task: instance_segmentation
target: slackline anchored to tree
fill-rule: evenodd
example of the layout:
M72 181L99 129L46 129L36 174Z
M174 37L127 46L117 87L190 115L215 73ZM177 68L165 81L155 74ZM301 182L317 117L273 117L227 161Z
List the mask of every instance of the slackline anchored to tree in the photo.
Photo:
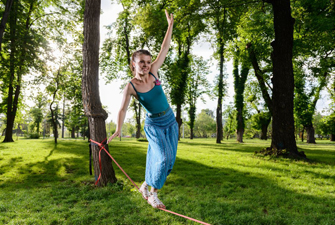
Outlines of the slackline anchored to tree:
M90 138L91 145L97 145L99 148L99 161L100 173L95 183L96 186L101 176L102 167L101 166L101 151L104 150L107 154L114 162L127 177L132 183L137 190L139 191L139 187L136 184L122 168L110 154L105 148L104 146L107 145L107 138L106 138L100 143L95 141L91 139ZM211 225L208 223L206 223L195 219L178 213L168 210L164 208L157 208L159 209L170 213L176 215L190 220L198 223L206 225Z

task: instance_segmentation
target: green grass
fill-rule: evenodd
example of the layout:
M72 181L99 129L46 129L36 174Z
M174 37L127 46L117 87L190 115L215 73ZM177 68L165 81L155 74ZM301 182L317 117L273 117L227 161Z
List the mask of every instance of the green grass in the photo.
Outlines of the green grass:
M317 145L299 144L299 149L305 152L310 161L295 161L290 159L261 157L253 153L270 145L270 141L247 140L240 145L233 140L225 141L221 144L215 144L215 139L201 139L191 140L183 139L179 144L176 164L159 196L169 210L212 224L335 224L335 144L328 141L318 141ZM146 203L118 168L114 165L118 180L117 184L101 188L94 187L94 177L89 175L88 164L88 142L80 140L60 140L56 147L52 139L34 140L20 139L13 143L0 143L0 224L195 224L195 223L165 212L153 208ZM124 139L120 142L116 140L110 144L111 154L139 186L144 179L147 142L139 142L133 139Z

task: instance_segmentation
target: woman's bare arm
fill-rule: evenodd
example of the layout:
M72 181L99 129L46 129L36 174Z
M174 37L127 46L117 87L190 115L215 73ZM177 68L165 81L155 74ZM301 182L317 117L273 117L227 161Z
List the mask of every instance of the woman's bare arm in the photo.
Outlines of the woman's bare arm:
M115 133L108 139L107 144L114 138L121 135L121 130L126 114L128 108L132 93L133 92L130 86L130 83L128 83L124 89L123 94L123 98L120 109L118 113L117 125Z
M156 59L152 64L151 68L151 72L154 74L157 74L158 70L162 65L164 62L170 46L171 39L173 28L173 15L172 13L169 15L166 9L165 11L166 16L168 23L168 28L164 39L162 44L161 49Z

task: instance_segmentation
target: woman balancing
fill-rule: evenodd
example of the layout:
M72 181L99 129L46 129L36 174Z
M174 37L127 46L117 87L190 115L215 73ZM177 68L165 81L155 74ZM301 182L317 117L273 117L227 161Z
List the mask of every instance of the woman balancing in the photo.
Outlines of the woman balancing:
M165 208L164 204L158 199L157 191L163 187L167 177L171 171L175 162L178 142L178 126L174 114L169 105L159 81L157 77L158 71L165 59L169 49L173 26L173 15L165 11L168 24L168 28L159 53L155 61L151 62L152 55L146 50L139 50L133 53L132 57L131 66L134 76L126 86L123 92L123 100L118 115L117 127L115 132L108 140L108 144L115 136L120 136L121 130L129 103L132 95L138 100L147 111L144 128L149 144L147 153L146 164L145 180L140 188L143 198L147 199L149 204L156 208ZM148 186L151 186L151 191L148 190Z

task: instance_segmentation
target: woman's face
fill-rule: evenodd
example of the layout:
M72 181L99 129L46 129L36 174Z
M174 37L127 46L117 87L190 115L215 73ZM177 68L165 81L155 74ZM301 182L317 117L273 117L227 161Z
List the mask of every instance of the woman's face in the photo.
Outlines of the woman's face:
M136 56L134 62L133 60L133 65L135 69L136 74L143 75L145 75L149 73L151 66L151 56L143 54L141 54Z

